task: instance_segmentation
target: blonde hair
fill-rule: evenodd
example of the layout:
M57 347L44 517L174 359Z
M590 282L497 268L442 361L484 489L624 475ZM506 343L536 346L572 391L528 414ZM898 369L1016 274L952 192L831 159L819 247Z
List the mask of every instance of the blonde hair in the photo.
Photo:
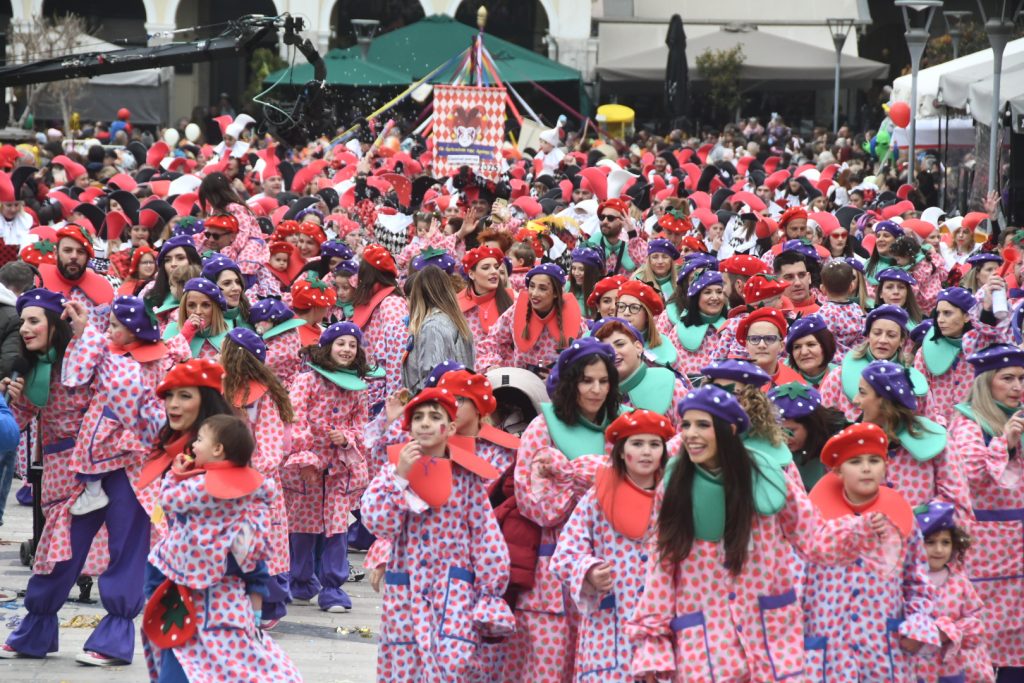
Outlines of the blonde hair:
M991 383L998 369L982 373L975 378L965 403L970 405L977 422L987 434L994 436L1001 436L1004 432L1008 417L998 405L991 391Z
M196 294L208 298L213 303L209 331L214 336L223 334L229 331L229 329L220 306L211 298L201 292L194 291L184 292L179 305L178 316L179 328L188 319L187 304L191 295Z
M660 295L661 291L660 286L657 282L657 277L650 265L649 257L643 265L636 270L631 279L638 280L650 284ZM680 266L673 261L670 267L669 276L673 285L673 294L677 284L678 273Z
M750 419L750 428L747 436L763 438L774 446L779 446L787 441L781 426L781 418L777 410L766 394L761 392L760 388L754 385L744 385L736 390L736 398Z
M460 336L467 340L472 340L472 334L455 296L448 275L435 266L427 266L412 277L409 286L409 318L408 329L413 336L418 335L425 320L434 309L446 315L459 331Z

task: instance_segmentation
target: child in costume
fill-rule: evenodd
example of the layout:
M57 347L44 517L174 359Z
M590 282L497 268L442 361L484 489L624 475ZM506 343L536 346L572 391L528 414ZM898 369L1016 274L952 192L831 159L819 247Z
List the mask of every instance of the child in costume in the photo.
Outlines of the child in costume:
M890 442L882 429L875 424L860 423L844 429L830 439L821 450L821 461L830 469L815 486L809 496L826 519L857 519L864 515L881 514L870 518L879 536L879 543L863 549L855 563L835 567L807 564L803 598L807 673L812 680L855 682L870 680L913 683L917 656L931 656L940 645L940 635L933 618L934 590L925 573L925 556L920 534L915 527L912 509L900 493L884 485Z
M266 364L274 374L278 376L287 387L301 368L302 362L299 354L304 345L297 329L306 325L306 321L296 316L292 310L280 300L269 298L258 301L250 310L248 321L262 337L267 346Z
M655 487L662 477L667 458L665 443L674 433L674 427L667 417L642 409L621 415L606 428L606 441L613 444L609 464L598 471L595 486L580 501L561 534L552 562L552 570L564 583L581 614L575 661L575 681L584 682L596 674L601 681L629 683L635 680L630 671L634 649L623 631L623 625L632 614L642 590L648 555L647 544L655 522Z
M502 598L508 580L509 564L508 551L488 501L484 480L496 477L498 473L488 462L453 442L457 406L453 396L438 388L427 388L405 405L404 424L413 440L388 450L389 464L382 468L362 497L363 522L372 533L393 540L385 580L382 627L377 674L378 681L465 681L481 666L476 653L482 637L508 636L514 629L513 615Z
M143 618L143 636L152 656L150 680L165 683L245 683L270 680L285 682L302 680L288 656L258 629L262 602L269 577L266 564L270 551L267 536L270 519L269 506L274 484L248 465L256 447L252 434L243 421L230 415L216 415L204 421L192 446L192 454L179 453L162 483L159 503L169 519L169 533L150 551L146 583L149 598Z
M291 452L287 459L283 474L289 518L291 567L291 590L294 601L306 605L315 598L320 609L330 612L347 612L353 603L342 587L351 574L348 556L348 517L369 481L363 434L368 418L364 395L367 385L364 379L369 373L361 330L351 322L339 322L331 325L323 332L317 345L302 353L307 362L306 371L298 374L292 384L290 393L297 420L292 433ZM314 573L316 541L320 535L325 535L320 576Z
M933 502L915 508L917 522L923 536L929 569L929 579L936 591L935 616L943 646L940 652L930 658L920 658L917 667L917 680L946 682L959 680L981 683L995 682L994 669L984 643L984 623L981 618L982 603L970 580L962 570L963 560L972 543L968 534L954 523L954 506L941 502Z

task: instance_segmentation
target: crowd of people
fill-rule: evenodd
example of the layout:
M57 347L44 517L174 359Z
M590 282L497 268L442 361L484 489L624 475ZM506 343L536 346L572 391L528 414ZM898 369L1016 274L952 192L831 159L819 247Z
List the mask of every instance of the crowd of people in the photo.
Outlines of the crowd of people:
M383 599L378 681L893 681L1024 681L1024 407L1022 232L1006 221L998 194L964 216L942 210L911 169L881 168L843 132L799 140L783 125L732 127L706 139L640 133L625 141L583 139L558 127L544 131L536 149L503 148L501 177L484 179L467 167L437 178L434 143L388 126L386 134L288 147L255 133L249 116L221 117L219 144L133 130L125 111L114 140L44 134L38 145L0 146L0 383L11 415L0 400L0 516L14 473L42 466L42 485L17 491L44 513L21 623L0 648L2 658L41 658L58 651L58 611L81 574L97 578L104 615L76 659L94 667L133 661L137 616L147 671L153 681L298 681L302 675L270 634L289 610L359 611L344 585L365 575ZM362 570L349 561L352 548L367 550Z

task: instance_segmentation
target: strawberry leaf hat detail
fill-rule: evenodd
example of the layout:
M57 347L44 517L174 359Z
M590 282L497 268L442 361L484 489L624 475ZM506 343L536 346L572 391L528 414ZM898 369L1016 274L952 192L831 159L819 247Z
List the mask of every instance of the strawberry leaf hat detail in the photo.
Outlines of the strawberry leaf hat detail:
M337 298L336 291L312 272L307 272L303 278L295 282L291 287L292 305L296 310L309 310L315 307L332 307L336 304Z

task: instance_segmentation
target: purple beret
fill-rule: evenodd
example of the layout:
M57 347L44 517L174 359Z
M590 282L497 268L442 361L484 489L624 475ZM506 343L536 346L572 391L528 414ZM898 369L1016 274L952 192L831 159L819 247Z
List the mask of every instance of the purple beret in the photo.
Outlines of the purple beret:
M1000 253L988 251L980 251L970 256L965 260L973 267L979 267L986 262L994 262L1000 264L1004 261Z
M785 342L785 348L788 353L792 353L792 347L797 340L803 337L815 334L818 332L828 329L827 324L823 317L817 314L812 314L799 318L790 325Z
M468 369L464 365L454 360L449 359L444 361L433 368L430 374L424 383L424 388L436 387L445 373Z
M624 319L617 317L609 317L596 320L590 326L590 335L596 338L599 331L605 324L616 322L623 324L634 338L643 344L645 341L643 335L630 323Z
M265 342L259 334L247 328L237 327L228 332L228 338L240 346L244 348L258 360L262 363L266 362L267 347Z
M695 252L684 256L684 262L679 271L677 278L677 283L681 283L695 271L700 268L705 268L714 270L718 270L718 261L715 257L705 253Z
M35 288L26 291L19 296L16 302L16 309L19 316L25 307L39 307L51 311L61 316L64 312L64 305L67 300L62 294L43 288Z
M343 321L334 323L327 327L322 333L319 339L318 343L320 347L326 347L331 345L337 339L342 336L351 336L355 337L359 345L363 346L363 334L359 326L351 322Z
M921 344L924 342L925 338L934 326L934 321L930 318L926 318L914 327L910 332L909 336L913 343L917 344Z
M973 293L965 288L959 287L950 287L940 291L937 298L937 302L944 301L960 309L965 313L970 311L976 305L977 301Z
M727 359L713 362L701 369L701 374L712 380L719 379L730 380L756 386L761 386L771 381L771 376L758 366L748 361L739 359Z
M791 382L773 388L768 394L770 399L779 410L782 419L801 419L810 415L821 405L822 399L820 393L814 388L799 382Z
M243 290L247 289L247 280L242 274L240 269L237 263L228 257L219 254L215 254L204 260L201 275L201 276L215 283L221 273L227 270L233 271L238 275Z
M987 372L1009 367L1024 367L1024 349L1008 344L995 344L987 347L969 356L966 360L973 366L975 376Z
M192 237L188 235L179 235L171 237L164 242L159 251L158 258L158 263L161 265L168 252L176 248L190 248L196 251L196 245Z
M604 273L604 260L600 252L596 249L585 247L576 247L571 252L571 263L581 263L585 265L593 267Z
M724 280L722 274L716 270L703 270L700 274L687 288L687 297L695 297L704 289L710 286L717 285L724 285Z
M917 399L914 393L908 371L901 365L888 361L873 361L861 372L861 377L883 398L899 404L913 411L917 409Z
M874 225L874 231L876 234L880 232L889 232L893 237L898 238L904 235L904 230L900 225L892 221L886 221L882 221Z
M329 259L333 257L338 257L344 260L349 260L354 258L354 253L350 247L344 242L340 240L335 239L324 242L321 246L321 258L325 259Z
M281 300L273 298L266 298L259 301L250 308L249 319L249 323L254 325L259 322L271 322L278 324L294 317L294 312L285 304Z
M846 257L841 260L849 265L856 270L863 274L866 272L865 264L858 259L853 257Z
M720 387L713 385L708 385L687 393L676 407L680 417L690 410L697 410L706 412L736 427L739 434L745 433L749 426L749 417L734 396Z
M955 506L949 503L933 501L914 508L915 517L922 534L926 538L936 532L944 530L951 530L955 528L954 514Z
M681 256L680 252L672 242L663 238L656 238L648 241L648 255L655 253L667 254L674 262Z
M530 281L534 276L541 275L546 275L551 277L555 282L559 290L565 287L566 275L564 270L556 264L550 263L543 263L529 270L526 275L525 280L528 286Z
M227 307L226 301L219 287L211 281L202 277L189 279L185 284L183 290L183 298L186 292L198 292L205 295L218 304L222 311L226 311Z
M204 221L195 218L191 216L185 216L176 223L172 230L172 236L190 236L199 235L203 233L205 229Z
M414 272L418 272L428 266L435 266L450 275L454 273L457 263L453 256L445 250L431 248L422 250L418 255L414 257L411 264Z
M610 362L614 363L614 352L611 346L593 337L583 337L573 342L561 352L554 367L547 378L546 385L549 395L553 395L561 375L577 363L586 358L596 355L602 356Z
M134 296L118 296L112 303L112 311L117 320L132 332L139 340L151 343L159 341L160 337L160 330L156 320L152 315L142 299Z
M345 259L338 264L334 269L334 274L346 274L353 275L358 273L359 266L358 262L353 259Z
M905 283L908 287L913 287L918 284L915 278L906 271L900 268L887 268L877 273L876 280L880 283L887 281L893 281Z
M868 335L874 322L881 319L890 320L897 323L901 327L905 328L909 320L909 315L902 307L890 304L885 304L872 309L866 316L865 330L864 334Z
M815 261L819 261L820 257L814 246L810 241L803 239L792 239L784 242L782 248L781 252L795 252L800 254Z

